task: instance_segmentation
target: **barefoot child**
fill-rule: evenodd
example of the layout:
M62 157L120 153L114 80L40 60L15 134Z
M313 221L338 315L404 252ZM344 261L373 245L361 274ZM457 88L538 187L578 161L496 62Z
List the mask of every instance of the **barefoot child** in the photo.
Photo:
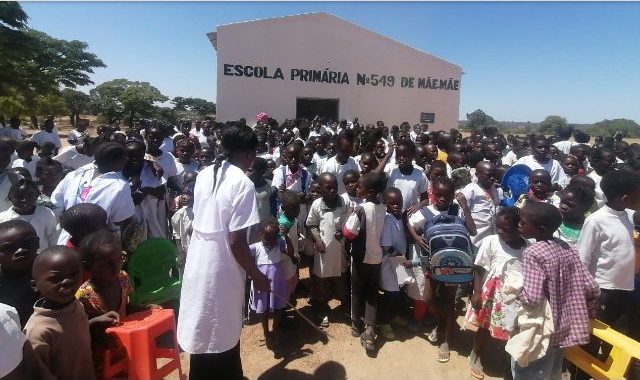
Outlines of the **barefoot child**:
M255 289L252 284L250 296L250 307L260 317L265 339L270 344L273 340L278 341L279 325L283 317L283 313L287 306L291 290L287 282L287 262L293 254L292 248L285 228L280 226L276 218L271 218L261 223L260 234L261 241L255 244L250 245L251 254L260 272L268 278L271 284L271 293L263 292ZM270 315L273 315L273 328L270 333L268 324Z
M32 274L35 286L43 296L34 304L34 312L26 324L24 330L28 340L33 348L38 366L42 372L43 378L50 378L70 380L96 380L92 359L89 323L82 304L74 296L81 283L82 271L82 263L79 255L71 249L60 246L53 246L44 251L34 259ZM117 322L117 316L112 314L100 318L103 323Z
M103 378L104 358L105 351L108 346L115 356L114 358L124 354L123 347L119 347L117 340L108 337L103 330L127 315L127 309L130 295L133 289L127 273L121 270L126 256L122 250L120 239L118 235L105 229L94 233L86 237L80 245L80 253L84 268L90 275L89 279L82 284L76 293L76 297L82 304L89 320L89 325L92 338L91 342L94 367L97 379Z
M484 376L482 362L484 358L484 349L489 337L505 341L509 338L509 333L504 328L502 321L502 287L504 280L504 274L508 271L514 271L521 272L522 260L522 253L527 244L518 231L519 217L519 209L514 207L500 209L496 217L496 224L497 234L490 236L483 240L475 259L473 292L470 298L471 306L467 311L464 322L474 325L478 328L474 338L474 345L469 357L471 368L471 376L481 380Z
M343 198L338 195L337 177L330 173L321 173L318 182L322 197L314 201L310 209L306 223L313 238L315 249L312 279L312 290L311 295L312 303L322 327L328 327L329 323L328 315L330 310L328 304L331 299L339 299L342 305L346 304L345 277L347 266L342 235L342 228L347 217L348 207Z
M375 329L380 267L383 252L380 246L380 240L387 208L379 200L379 194L384 190L384 183L380 174L368 173L361 176L358 183L358 197L364 200L349 217L343 229L343 235L352 241L351 254L351 266L352 270L351 279L351 307L352 335L360 338L360 342L367 352L373 352L376 348L375 344L376 338Z

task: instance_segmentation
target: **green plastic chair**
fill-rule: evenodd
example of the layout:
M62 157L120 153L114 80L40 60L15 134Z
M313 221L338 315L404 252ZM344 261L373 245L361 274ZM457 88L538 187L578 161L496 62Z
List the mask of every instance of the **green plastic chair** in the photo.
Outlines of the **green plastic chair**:
M128 273L133 282L133 292L130 296L130 303L139 306L145 306L151 304L161 304L180 298L181 280L177 264L178 251L174 243L168 239L160 238L152 238L141 243L130 257L128 265Z

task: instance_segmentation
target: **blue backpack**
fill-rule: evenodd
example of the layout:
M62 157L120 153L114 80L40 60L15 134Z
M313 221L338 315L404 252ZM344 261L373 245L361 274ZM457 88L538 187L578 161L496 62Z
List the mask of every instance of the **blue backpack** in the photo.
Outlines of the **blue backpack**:
M428 243L429 251L422 255L421 260L431 269L432 277L436 280L445 283L466 283L473 280L474 253L474 247L470 240L468 232L462 219L456 215L440 214L429 220L426 226L424 234Z

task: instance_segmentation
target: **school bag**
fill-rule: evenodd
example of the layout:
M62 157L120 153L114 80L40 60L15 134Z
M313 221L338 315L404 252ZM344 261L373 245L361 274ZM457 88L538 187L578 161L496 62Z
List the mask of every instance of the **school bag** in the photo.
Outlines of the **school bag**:
M474 247L470 240L468 232L462 219L458 215L440 214L428 221L426 226L424 235L428 243L429 251L421 253L421 259L424 264L431 269L432 277L436 280L445 283L450 283L454 284L470 282L473 278L474 252Z
M270 207L271 215L275 216L279 214L278 213L280 206L278 195L278 191L276 189L270 196ZM307 182L308 172L304 168L300 167L301 172L301 182L302 186L301 186L303 194L306 198L307 189L305 186ZM286 180L286 166L284 165L280 168L282 168L283 176L283 180L287 181Z

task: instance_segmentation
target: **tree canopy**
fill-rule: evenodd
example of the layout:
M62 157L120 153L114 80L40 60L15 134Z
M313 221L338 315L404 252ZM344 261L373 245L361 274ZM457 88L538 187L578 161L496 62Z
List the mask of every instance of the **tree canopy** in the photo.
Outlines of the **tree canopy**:
M554 133L559 128L567 126L567 119L563 117L555 115L548 116L540 123L539 132L545 134Z
M43 99L56 100L57 106L51 108L64 113L64 108L57 107L62 103L58 101L61 86L73 88L94 83L90 78L94 68L105 67L104 63L94 54L88 51L88 45L84 42L75 40L69 41L54 38L44 33L27 27L28 17L18 2L0 2L0 72L0 104L21 103L21 109L10 107L12 112L19 112L18 116L27 113L34 121L36 113L41 112ZM8 107L4 107L3 115Z
M480 109L478 109L470 113L466 113L467 121L466 128L472 130L479 130L485 127L491 126L495 126L498 124L493 117L490 116Z
M617 119L610 120L606 119L601 121L594 124L592 128L592 134L606 136L611 136L618 131L622 133L623 137L640 137L640 125L632 120L621 118Z
M90 91L90 96L94 112L102 114L109 123L127 119L131 125L137 119L149 117L153 115L155 111L155 103L164 102L168 100L158 89L147 82L132 81L125 79L116 79L102 83Z
M66 88L61 91L61 94L64 100L70 121L72 126L76 126L81 114L88 111L90 108L90 96L81 91L75 90L70 88Z
M212 102L199 98L192 98L176 97L171 100L174 105L174 110L177 111L187 112L191 111L203 118L216 112L216 105Z

